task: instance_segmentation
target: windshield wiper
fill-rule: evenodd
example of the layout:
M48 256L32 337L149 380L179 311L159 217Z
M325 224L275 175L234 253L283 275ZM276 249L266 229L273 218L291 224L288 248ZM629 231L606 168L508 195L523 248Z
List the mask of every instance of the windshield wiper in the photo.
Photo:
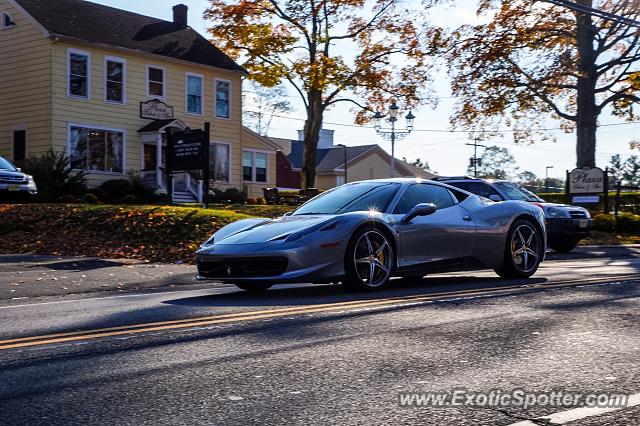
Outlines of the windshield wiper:
M306 212L304 213L294 214L291 216L296 216L313 215L323 215L330 214L332 213L328 213L310 212Z

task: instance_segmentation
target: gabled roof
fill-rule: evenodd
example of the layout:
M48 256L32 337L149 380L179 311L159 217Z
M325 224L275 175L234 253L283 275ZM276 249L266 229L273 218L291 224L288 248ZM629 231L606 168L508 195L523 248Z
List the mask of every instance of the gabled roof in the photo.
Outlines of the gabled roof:
M244 69L192 28L181 26L171 21L166 21L82 0L15 0L18 4L53 36L68 38L99 44L134 50L210 66L246 73Z

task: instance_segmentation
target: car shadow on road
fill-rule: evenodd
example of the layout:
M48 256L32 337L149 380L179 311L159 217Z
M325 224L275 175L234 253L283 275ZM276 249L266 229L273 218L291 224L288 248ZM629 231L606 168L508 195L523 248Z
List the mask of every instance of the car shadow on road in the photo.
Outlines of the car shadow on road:
M266 291L253 293L240 290L232 292L167 300L162 303L174 305L207 307L238 306L250 307L255 306L276 306L313 305L321 303L333 303L366 300L376 300L415 296L434 296L442 294L456 294L460 292L467 292L514 287L524 287L547 283L547 278L539 278L512 280L488 277L452 276L430 276L420 279L394 279L388 289L374 292L350 292L341 285L280 285Z

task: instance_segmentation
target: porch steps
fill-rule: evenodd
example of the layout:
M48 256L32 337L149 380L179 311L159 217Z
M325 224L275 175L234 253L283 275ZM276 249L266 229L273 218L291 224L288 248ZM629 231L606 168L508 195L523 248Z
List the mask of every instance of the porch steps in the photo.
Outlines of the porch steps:
M174 205L175 204L180 204L197 203L198 201L196 197L189 191L174 191L173 198Z

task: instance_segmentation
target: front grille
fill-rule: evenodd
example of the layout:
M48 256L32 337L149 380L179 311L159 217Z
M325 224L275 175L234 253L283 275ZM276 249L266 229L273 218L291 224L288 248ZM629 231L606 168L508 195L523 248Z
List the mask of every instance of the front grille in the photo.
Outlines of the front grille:
M16 175L8 175L0 174L0 182L2 182L7 183L5 182L14 183L25 183L26 179L22 176Z
M587 217L585 212L581 211L573 210L574 211L570 211L571 218L576 219L586 219Z
M278 276L282 274L286 271L288 264L288 259L285 257L262 257L258 258L236 258L222 259L218 261L198 262L198 269L199 275L205 278L245 278L268 277Z

